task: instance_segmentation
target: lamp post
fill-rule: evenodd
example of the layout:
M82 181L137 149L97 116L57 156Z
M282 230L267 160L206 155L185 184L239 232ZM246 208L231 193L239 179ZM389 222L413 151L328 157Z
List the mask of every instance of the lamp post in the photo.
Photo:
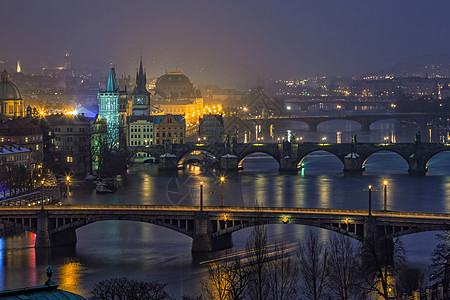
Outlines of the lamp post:
M386 180L383 181L384 189L384 211L387 211L387 187L388 181Z
M221 188L221 205L223 208L224 204L224 182L225 178L222 176L221 178L220 176Z
M324 144L327 138L325 137L326 136L322 137L322 144L324 147Z
M372 186L370 185L368 186L369 192L369 216L372 216L371 207L372 202L371 197Z
M70 176L66 176L67 193L67 205L70 205L69 197L70 195Z
M200 184L200 210L202 213L203 209L203 181L201 181Z
M41 182L41 210L44 210L44 179L42 179Z

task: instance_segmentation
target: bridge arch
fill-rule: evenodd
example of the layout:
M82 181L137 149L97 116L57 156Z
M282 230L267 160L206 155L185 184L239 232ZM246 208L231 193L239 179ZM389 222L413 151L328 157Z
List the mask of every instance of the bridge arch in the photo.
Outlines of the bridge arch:
M188 161L192 161L202 163L206 166L209 167L219 167L219 162L216 156L212 153L206 150L201 149L197 150L194 150L186 152L180 157L177 163L177 167L181 170Z
M396 154L396 157L399 157L403 159L400 161L404 162L404 167L406 170L407 172L409 163L408 157L405 157L405 153L394 151L396 150L390 149L380 149L373 152L362 158L362 168L366 168L366 164L369 159L375 154L392 154L392 153Z
M339 131L349 132L350 131L356 131L361 130L363 126L359 121L350 119L343 118L341 119L325 120L321 122L318 122L316 126L316 131L327 131L325 130L320 130L320 127L323 127L327 125L327 123L332 122L338 122L338 125L332 127L336 127L339 128ZM332 130L335 132L336 130L337 129Z
M278 163L278 167L280 167L280 161L278 156L268 151L261 149L256 149L258 150L250 151L246 152L239 157L238 162L238 169L240 170L244 169L243 166L245 160L252 155L263 154L267 155L271 157Z
M299 160L297 164L297 168L305 167L304 166L304 161L309 157L307 156L311 157L310 155L314 153L327 153L332 155L336 160L336 162L340 161L342 163L341 167L341 171L344 166L343 159L338 156L337 154L327 150L318 148L319 149L314 149L308 152L302 153L302 154L299 158Z
M428 157L425 160L425 165L428 170L428 172L434 173L441 174L448 174L448 168L450 164L450 150L446 150L442 149L444 150L434 153L433 153Z

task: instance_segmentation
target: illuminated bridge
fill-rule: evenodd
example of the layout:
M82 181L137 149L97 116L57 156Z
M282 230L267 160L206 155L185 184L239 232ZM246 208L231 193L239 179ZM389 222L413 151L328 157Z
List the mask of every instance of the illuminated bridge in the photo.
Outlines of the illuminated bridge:
M340 144L318 143L308 143L283 142L279 143L223 143L201 144L194 143L144 146L134 147L131 151L147 153L159 159L159 169L170 170L181 169L188 158L193 153L203 153L213 166L225 171L237 170L242 169L245 158L254 153L265 153L274 158L279 164L280 171L294 172L301 168L302 163L306 156L316 151L326 151L336 156L344 165L344 173L361 173L365 170L364 165L367 159L376 152L383 151L389 151L399 154L407 163L409 167L408 172L413 175L426 175L428 161L437 154L446 151L450 151L450 145L437 143L344 143Z
M76 229L95 222L110 220L123 220L149 223L168 228L193 238L192 247L192 252L203 252L224 249L232 247L232 233L241 229L261 224L297 224L322 228L334 231L362 241L372 232L378 240L391 240L395 237L425 231L450 230L450 214L390 211L372 211L372 215L366 210L312 208L246 207L205 207L202 212L198 206L47 206L44 210L33 208L6 208L0 210L0 222L7 226L32 232L36 234L36 247L45 247L76 243Z

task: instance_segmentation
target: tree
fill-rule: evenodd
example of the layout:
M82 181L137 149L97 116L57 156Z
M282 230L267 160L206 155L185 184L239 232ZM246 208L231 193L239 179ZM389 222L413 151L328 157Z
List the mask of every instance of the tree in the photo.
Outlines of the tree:
M292 258L286 250L286 246L283 244L276 244L273 257L271 259L268 263L268 287L269 291L268 298L274 300L284 300L295 299L297 292L298 271L298 267L292 262Z
M248 295L250 300L265 300L268 293L268 274L267 270L268 268L267 264L268 259L267 246L267 235L265 225L255 225L246 243L246 251L250 254L248 259L249 269L249 277Z
M414 291L418 290L422 290L424 282L424 274L422 270L418 268L410 267L404 267L399 273L396 282L396 290L399 297L404 294L411 295Z
M450 231L444 231L436 234L436 239L438 243L432 253L431 258L431 265L430 267L433 278L435 280L438 282L442 282L443 281L450 263Z
M90 293L90 299L95 300L114 300L118 299L123 300L172 300L172 298L165 289L167 284L158 282L157 281L147 282L132 280L125 278L113 278L107 280L99 281Z
M405 260L405 251L399 239L384 239L386 238L377 239L374 234L370 234L363 240L362 253L363 260L361 266L360 273L365 283L365 288L367 292L374 292L385 299L388 300L390 296L395 294L394 288L395 286L395 278L396 276L402 268Z
M319 241L317 235L309 231L305 242L299 242L299 246L297 254L301 282L302 292L310 299L317 300L322 297L326 289L327 271L328 255L328 251L325 243Z
M361 287L361 281L358 272L354 271L360 269L360 249L354 246L349 238L342 235L340 235L331 239L328 245L328 282L332 293L342 300L346 300L351 299L356 296L361 292L360 285Z

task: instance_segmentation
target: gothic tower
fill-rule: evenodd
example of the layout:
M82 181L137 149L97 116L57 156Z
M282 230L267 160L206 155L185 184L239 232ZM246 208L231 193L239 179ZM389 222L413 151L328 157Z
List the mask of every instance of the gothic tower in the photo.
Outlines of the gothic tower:
M119 141L119 98L120 94L119 87L116 75L114 66L111 66L110 72L107 83L106 89L105 91L101 91L99 86L97 99L98 97L99 113L100 117L107 120L107 139L109 148L117 148Z
M146 116L150 115L150 94L146 88L146 74L143 69L142 60L141 56L139 70L136 75L136 86L132 93L132 115L139 116Z

